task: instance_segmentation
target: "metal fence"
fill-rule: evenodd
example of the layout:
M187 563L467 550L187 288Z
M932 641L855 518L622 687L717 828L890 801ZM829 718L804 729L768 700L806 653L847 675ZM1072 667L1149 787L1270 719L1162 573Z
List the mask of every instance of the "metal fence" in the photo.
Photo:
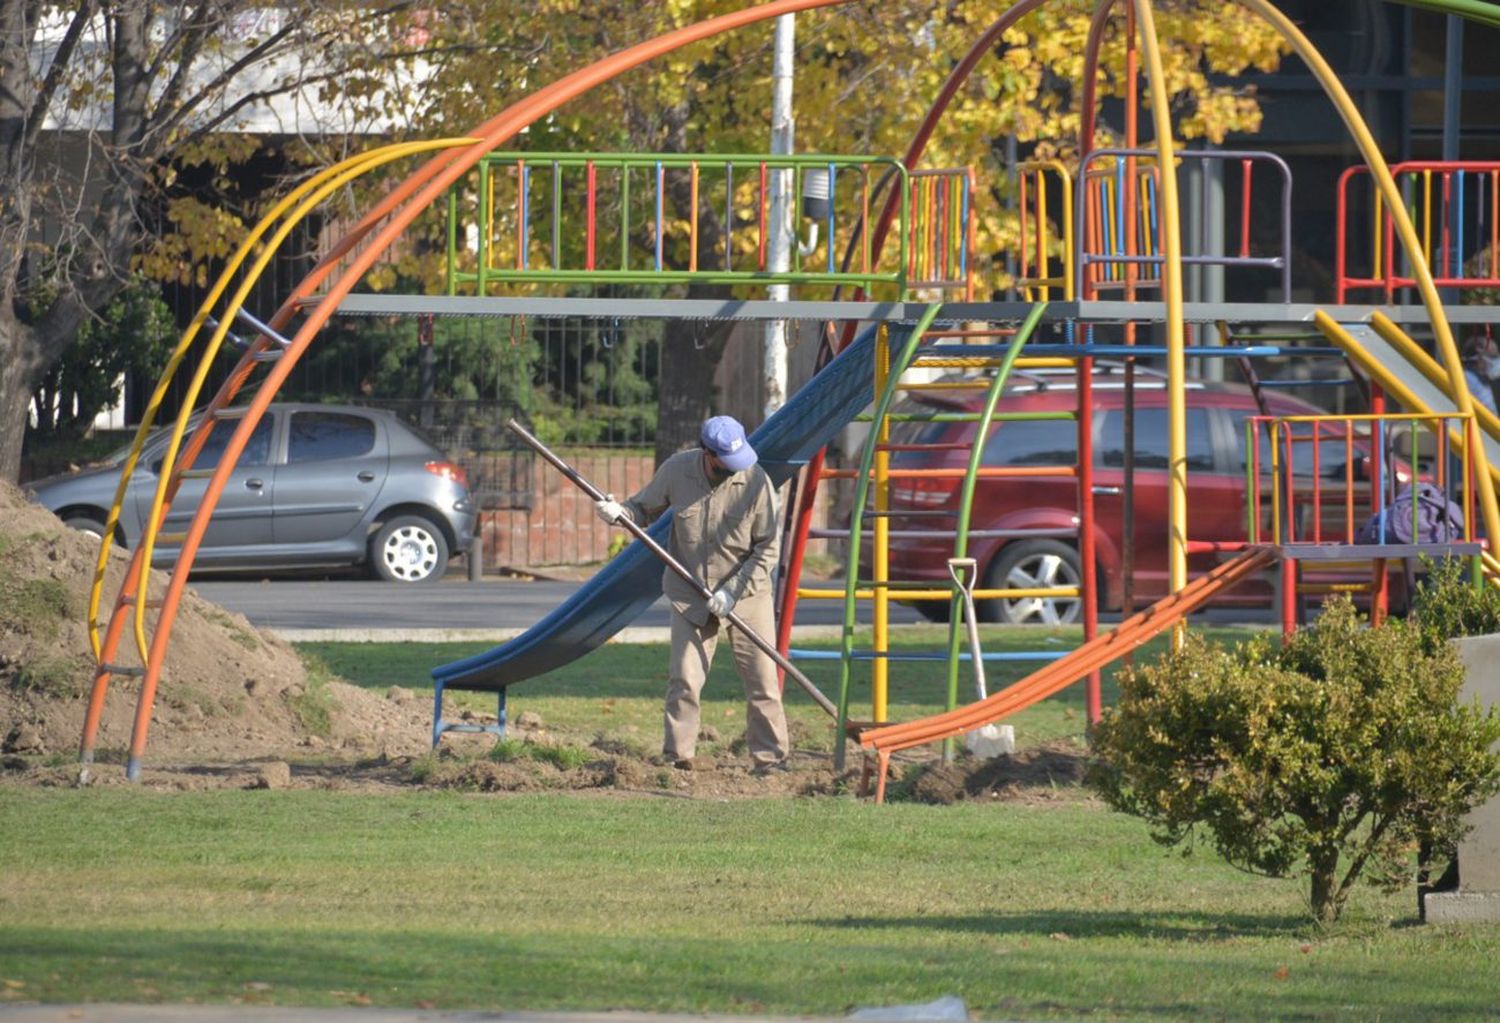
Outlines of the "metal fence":
M524 317L336 316L292 370L276 400L353 404L390 410L414 426L465 468L483 513L487 565L516 568L597 562L607 558L618 533L597 524L587 507L578 505L571 489L504 428L508 418L517 418L549 445L561 451L601 487L621 495L633 492L650 479L657 445L658 385L662 377L666 321L607 317ZM714 359L712 408L758 425L765 398L760 345L764 324L734 323L722 348L702 357ZM809 376L823 324L810 322L789 325L793 390ZM202 394L211 394L237 364L238 352L227 345L214 364ZM186 374L178 374L157 422L170 422L184 396ZM132 381L128 418L137 422L153 381ZM270 297L257 315L275 306Z

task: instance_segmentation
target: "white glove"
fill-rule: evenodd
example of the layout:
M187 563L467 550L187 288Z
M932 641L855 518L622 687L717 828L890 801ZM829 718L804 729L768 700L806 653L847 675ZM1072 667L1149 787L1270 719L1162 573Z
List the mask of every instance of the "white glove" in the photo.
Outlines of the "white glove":
M709 613L717 617L722 617L730 613L735 605L736 599L723 588L715 591L709 599L706 606Z
M605 499L594 502L596 514L603 523L611 525L618 523L625 515L625 511L622 505L614 499L612 495L606 495Z

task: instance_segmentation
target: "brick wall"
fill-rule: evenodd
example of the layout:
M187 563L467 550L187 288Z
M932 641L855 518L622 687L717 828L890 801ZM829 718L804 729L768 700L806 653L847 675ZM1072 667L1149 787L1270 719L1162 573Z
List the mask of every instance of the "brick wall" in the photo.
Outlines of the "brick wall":
M530 509L503 509L483 512L481 519L486 569L590 565L607 560L612 539L625 535L622 529L607 527L594 516L592 503L584 493L538 458L530 468L533 499ZM634 493L648 481L654 470L651 456L605 456L572 460L570 464L593 483L622 499ZM827 525L831 507L838 507L838 494L847 488L843 481L824 480L813 521L814 528ZM809 552L841 554L842 544L818 540L810 541ZM777 496L783 507L789 491L784 486Z
M550 565L579 565L600 562L607 558L611 540L623 532L599 522L587 495L541 459L531 460L531 508L486 511L480 520L484 538L486 567L532 567ZM639 490L650 479L654 466L650 455L584 457L570 462L579 473L604 490L622 499Z

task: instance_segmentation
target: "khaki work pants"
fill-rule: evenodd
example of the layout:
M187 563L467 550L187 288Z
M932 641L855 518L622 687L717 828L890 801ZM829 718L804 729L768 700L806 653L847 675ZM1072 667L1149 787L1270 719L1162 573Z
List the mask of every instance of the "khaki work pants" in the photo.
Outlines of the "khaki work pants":
M740 631L711 616L703 627L695 625L674 609L671 618L671 653L664 719L664 755L672 760L692 758L700 728L700 694L705 684L721 630L727 631L738 674L743 682L746 699L746 744L750 760L757 766L777 763L786 759L788 748L786 724L775 662ZM774 639L774 612L769 592L748 597L733 608L738 617L765 639Z

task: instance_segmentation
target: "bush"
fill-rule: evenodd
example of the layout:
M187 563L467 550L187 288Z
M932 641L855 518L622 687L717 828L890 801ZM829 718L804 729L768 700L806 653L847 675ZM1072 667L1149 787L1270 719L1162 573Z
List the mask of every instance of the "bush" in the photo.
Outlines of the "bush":
M1500 788L1500 755L1489 751L1500 735L1500 716L1457 701L1464 671L1451 644L1430 645L1417 624L1393 620L1380 629L1365 629L1346 596L1330 602L1316 624L1295 634L1284 649L1266 637L1229 649L1190 637L1182 650L1122 674L1120 700L1095 728L1092 782L1112 808L1148 820L1157 842L1190 847L1200 838L1241 869L1273 877L1308 876L1311 910L1320 923L1337 919L1356 880L1362 877L1391 889L1413 881L1412 851L1422 842L1451 849L1464 830L1463 814Z
M1500 589L1487 583L1481 586L1474 585L1469 572L1468 559L1448 558L1436 563L1426 562L1427 574L1418 587L1413 599L1412 614L1420 626L1430 648L1452 638L1487 634L1500 632Z

